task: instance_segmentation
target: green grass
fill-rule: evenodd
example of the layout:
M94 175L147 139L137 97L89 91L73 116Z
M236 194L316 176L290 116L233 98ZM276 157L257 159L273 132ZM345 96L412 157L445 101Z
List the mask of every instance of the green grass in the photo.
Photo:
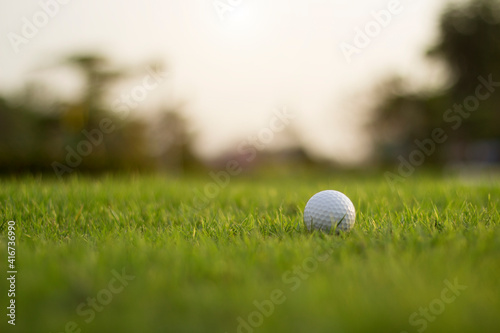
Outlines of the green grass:
M276 177L236 177L212 199L204 203L200 194L210 179L149 176L72 177L62 181L37 177L25 177L0 180L0 223L11 220L17 221L17 325L12 327L6 323L6 279L1 281L2 316L0 332L64 332L68 322L74 322L78 328L67 332L169 332L414 332L424 328L428 332L491 332L500 330L500 180L469 182L429 175L410 178L393 192L382 176L284 174ZM338 236L303 230L302 210L310 196L323 189L336 189L349 195L357 210L356 225L351 233ZM135 276L116 294L106 291L117 270ZM443 293L447 297L445 280L467 286L447 304L439 300ZM5 224L0 236L1 271L7 271L7 230ZM99 295L108 303L92 314L85 302ZM439 314L425 320L418 314L409 322L413 313L430 306ZM239 327L241 318L248 322L249 315L252 327ZM256 303L266 305L258 315ZM272 297L278 304L269 305Z

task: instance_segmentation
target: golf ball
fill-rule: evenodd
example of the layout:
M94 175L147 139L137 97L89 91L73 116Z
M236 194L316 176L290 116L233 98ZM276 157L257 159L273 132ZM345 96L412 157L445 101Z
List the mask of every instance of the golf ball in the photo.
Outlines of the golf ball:
M332 190L326 190L318 193L311 197L307 203L304 210L304 223L309 231L313 228L326 231L335 230L349 231L353 226L355 222L355 209L353 204L347 196L340 192Z

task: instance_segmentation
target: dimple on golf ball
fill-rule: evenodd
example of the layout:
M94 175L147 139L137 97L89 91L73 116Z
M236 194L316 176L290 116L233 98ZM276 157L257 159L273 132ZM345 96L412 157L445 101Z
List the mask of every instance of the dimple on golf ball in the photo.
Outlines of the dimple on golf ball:
M334 230L339 231L347 231L351 230L355 222L355 209L353 204L347 196L340 192L332 190L327 190L317 193L311 197L307 203L304 210L304 223L309 231L313 228L326 231Z

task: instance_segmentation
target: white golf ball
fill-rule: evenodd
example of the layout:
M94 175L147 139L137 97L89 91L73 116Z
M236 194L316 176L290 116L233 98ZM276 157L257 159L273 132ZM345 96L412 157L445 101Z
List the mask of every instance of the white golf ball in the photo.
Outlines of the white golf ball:
M340 192L332 190L326 190L318 193L311 197L307 203L304 210L304 223L309 231L313 228L326 231L330 231L332 228L335 230L349 231L354 225L356 215L354 206L350 199L347 196Z

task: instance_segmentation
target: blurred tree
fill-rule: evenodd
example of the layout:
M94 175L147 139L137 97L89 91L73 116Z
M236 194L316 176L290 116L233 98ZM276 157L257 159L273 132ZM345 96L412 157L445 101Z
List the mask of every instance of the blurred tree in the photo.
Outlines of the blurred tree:
M112 84L117 80L122 78L127 75L127 70L116 69L112 68L109 60L103 56L90 54L84 54L80 55L75 55L65 58L60 65L64 66L68 65L77 69L84 80L85 91L81 101L77 101L76 105L71 106L66 109L64 120L66 125L70 127L75 127L79 130L89 126L96 126L102 117L108 113L102 107L105 94Z
M187 170L192 170L200 167L200 163L197 158L193 155L191 150L193 135L189 131L187 118L181 112L182 108L181 104L164 109L155 119L155 123L151 126L150 137L150 152L157 162L157 167L161 170L169 170L174 172L180 174Z
M143 121L135 119L123 119L110 110L104 107L106 94L117 81L132 73L131 69L118 69L104 56L93 54L78 54L66 58L62 61L61 66L69 66L77 69L84 81L84 89L82 99L66 105L61 108L60 119L64 140L64 151L59 160L64 161L70 149L77 150L79 145L84 141L89 141L89 133L93 133L96 139L91 144L91 153L83 157L78 169L92 171L146 168L152 162L148 157L146 149L146 125ZM112 130L108 132L101 131L102 121L108 121Z
M16 103L0 97L0 172L35 171L47 169L50 164L58 155L52 148L57 145L60 136L60 130L58 118L53 114L46 112L35 112L30 103ZM46 111L41 106L41 110Z
M416 148L414 139L420 140L431 137L433 129L444 128L448 137L446 142L436 147L436 152L427 157L428 161L436 163L473 161L486 162L500 162L500 114L498 105L500 105L500 91L494 92L485 100L481 100L478 109L468 116L461 116L460 123L450 124L450 118L446 119L446 112L457 104L462 104L467 97L475 95L477 86L481 83L477 77L490 78L496 82L500 82L500 15L499 2L495 0L474 0L458 6L449 7L442 15L440 23L441 39L427 53L428 57L441 60L448 69L450 80L448 88L437 91L429 91L417 93L408 93L404 91L405 84L401 79L395 78L388 81L384 87L384 98L378 106L373 128L379 141L379 155L384 162L391 163L399 154L406 155ZM475 153L478 147L483 147L483 153Z
M123 70L114 68L110 61L99 55L77 55L65 59L59 66L74 66L85 81L81 99L66 103L53 101L44 94L43 86L36 84L28 85L17 104L14 98L0 98L0 172L54 171L61 176L76 170L87 171L95 171L154 168L156 163L166 169L177 171L194 160L189 150L190 141L185 122L177 109L173 109L163 115L155 125L157 132L162 133L168 145L152 141L148 134L149 127L145 119L139 119L129 114L117 113L105 106L105 97L116 81L124 76L138 73L127 69ZM159 145L163 150L156 156L152 156L150 149L151 145ZM107 130L103 130L103 122L106 126Z

